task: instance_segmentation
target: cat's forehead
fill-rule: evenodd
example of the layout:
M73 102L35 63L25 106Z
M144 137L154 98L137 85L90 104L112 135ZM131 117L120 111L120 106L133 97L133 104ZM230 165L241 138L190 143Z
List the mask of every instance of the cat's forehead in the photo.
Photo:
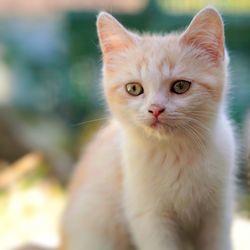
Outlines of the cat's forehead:
M136 47L131 49L131 53L132 54L128 53L128 57L133 59L133 63L136 67L136 71L139 72L143 79L145 77L157 78L170 78L176 74L180 74L183 72L188 71L188 65L186 62L186 50L180 42L180 34L175 34L163 35L165 36L157 35L148 35L142 36L142 40Z
M117 71L130 72L135 72L146 73L143 75L147 75L151 72L156 73L156 71L169 70L173 69L177 64L180 66L180 61L183 56L184 51L179 41L179 35L175 33L174 34L164 35L150 35L148 34L142 35L140 41L134 46L117 53L115 53L107 63L107 70L116 74Z
M172 64L177 60L180 55L182 51L181 46L179 41L180 35L175 33L171 34L165 35L143 35L140 42L137 47L136 50L138 53L138 60L139 58L143 60L145 61L143 62L149 62L153 60L157 63L159 64L168 63Z

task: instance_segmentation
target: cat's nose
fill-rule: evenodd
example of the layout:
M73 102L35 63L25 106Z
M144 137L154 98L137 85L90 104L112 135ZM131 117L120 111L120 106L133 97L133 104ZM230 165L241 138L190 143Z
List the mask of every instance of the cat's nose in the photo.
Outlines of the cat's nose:
M158 118L159 115L165 111L165 108L162 106L155 104L153 104L149 107L148 112L151 113L154 117Z

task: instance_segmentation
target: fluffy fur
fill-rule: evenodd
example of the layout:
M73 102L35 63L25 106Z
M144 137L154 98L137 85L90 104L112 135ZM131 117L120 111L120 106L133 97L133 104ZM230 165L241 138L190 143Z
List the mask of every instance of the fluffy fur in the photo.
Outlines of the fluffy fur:
M70 187L70 196L62 227L62 250L130 250L134 249L147 250L184 250L190 246L197 250L231 250L230 231L234 183L235 155L235 144L231 125L225 113L225 95L227 87L227 62L224 46L224 32L222 20L218 12L212 8L206 8L195 16L188 28L183 32L164 35L138 35L127 30L115 19L107 13L99 14L97 22L98 33L103 54L103 87L108 106L113 116L108 125L99 132L86 150L78 165ZM191 88L184 94L176 94L171 91L171 86L177 80L186 80L191 82ZM144 87L144 93L138 96L131 96L125 90L125 83L138 82ZM152 125L155 119L148 109L153 105L157 105L166 109L160 115L156 124Z

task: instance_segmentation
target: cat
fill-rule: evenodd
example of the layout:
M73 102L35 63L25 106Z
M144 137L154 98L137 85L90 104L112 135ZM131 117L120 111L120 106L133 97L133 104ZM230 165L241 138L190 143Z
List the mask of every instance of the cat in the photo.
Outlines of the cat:
M195 16L189 26L183 32L160 35L141 34L129 31L110 14L101 11L97 19L97 28L103 59L103 84L104 94L112 117L107 125L99 131L84 153L78 164L69 189L69 201L62 221L61 240L61 250L184 250L190 246L196 250L231 250L230 230L234 195L234 179L236 167L236 145L232 125L226 114L226 94L228 87L228 69L229 59L225 48L223 20L217 10L212 7L206 7Z

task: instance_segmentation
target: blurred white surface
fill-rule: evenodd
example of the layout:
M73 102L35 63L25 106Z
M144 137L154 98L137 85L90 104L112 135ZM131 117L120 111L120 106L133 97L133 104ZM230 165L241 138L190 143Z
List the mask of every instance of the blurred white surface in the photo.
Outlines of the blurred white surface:
M242 217L236 217L233 224L232 234L234 250L250 250L250 220L247 219Z

